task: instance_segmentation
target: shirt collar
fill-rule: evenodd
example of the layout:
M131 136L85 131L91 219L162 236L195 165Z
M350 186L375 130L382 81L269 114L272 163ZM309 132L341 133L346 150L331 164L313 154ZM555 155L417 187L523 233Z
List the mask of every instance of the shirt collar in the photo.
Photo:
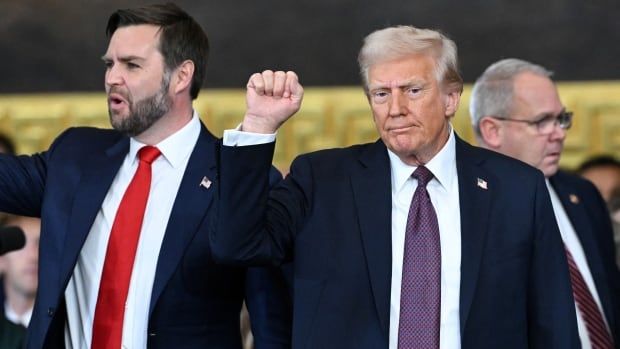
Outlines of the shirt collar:
M452 182L455 178L456 174L456 165L455 136L452 126L450 124L449 138L442 148L425 166L433 173L434 177L443 188L447 190L452 187ZM398 156L388 149L388 153L390 161L392 178L392 190L394 193L400 191L417 167L409 165L403 162Z
M179 130L157 144L155 146L159 149L163 156L173 168L175 168L183 164L183 160L189 156L195 145L195 140L197 140L200 132L200 124L199 117L196 111L194 111L191 120ZM146 145L132 137L130 140L130 147L128 157L136 162L137 152Z
M25 327L28 327L32 315L33 309L32 307L22 315L17 314L10 305L7 299L4 305L5 315L6 319L13 323L21 325Z

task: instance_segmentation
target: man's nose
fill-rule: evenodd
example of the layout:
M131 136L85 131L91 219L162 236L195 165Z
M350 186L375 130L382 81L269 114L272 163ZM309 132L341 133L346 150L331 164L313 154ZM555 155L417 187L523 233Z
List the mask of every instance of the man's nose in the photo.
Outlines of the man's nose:
M550 138L553 140L564 140L567 134L567 129L561 126L559 120L555 119L553 126L553 130L551 134L550 133Z
M117 69L117 65L114 65L108 68L107 69L105 75L105 84L108 86L121 85L124 80L122 74L122 73L118 67Z
M407 102L405 97L400 90L397 89L391 93L390 107L389 112L390 116L398 116L406 114L406 106Z

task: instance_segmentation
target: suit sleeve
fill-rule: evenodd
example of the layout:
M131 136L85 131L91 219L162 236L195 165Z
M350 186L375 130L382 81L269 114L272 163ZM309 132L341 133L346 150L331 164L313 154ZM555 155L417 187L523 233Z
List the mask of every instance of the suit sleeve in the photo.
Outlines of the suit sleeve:
M73 129L68 129L55 139L53 143L47 151L32 155L22 155L18 156L5 154L0 154L0 211L26 216L40 217L49 163L59 145L66 139L67 135L71 133Z
M270 191L269 186L270 167L275 143L261 145L238 147L222 146L216 195L216 216L210 232L212 250L216 260L222 263L244 265L278 265L291 260L295 233L299 230L308 211L311 190L310 169L307 161L302 158L297 159L293 162L290 175Z
M249 313L255 349L287 349L291 347L292 301L288 290L287 277L285 273L289 271L288 265L286 269L279 267L256 267L248 268L246 279L246 303Z
M259 349L287 349L291 347L292 304L288 286L292 275L292 269L290 264L285 267L257 267L249 268L246 275L245 298L247 308L250 315L250 322L254 339L254 348ZM282 180L282 174L272 166L269 176L269 187L271 188Z
M598 224L594 232L597 235L596 239L605 271L605 276L611 297L610 302L610 309L607 313L609 323L616 348L620 349L620 271L616 264L616 255L612 224L609 212L605 203L601 195L593 184L586 182L586 189L584 190L592 200L587 202L593 203L585 207L592 217L592 220Z
M49 156L48 151L30 156L23 155L19 156L4 154L0 154L0 211L7 212L19 215L39 217L40 216L46 178L48 160Z
M568 271L568 267L559 229L555 220L548 192L541 175L537 183L535 206L535 232L533 252L530 268L530 279L528 291L528 327L530 348L579 348L580 344L577 329L575 309Z

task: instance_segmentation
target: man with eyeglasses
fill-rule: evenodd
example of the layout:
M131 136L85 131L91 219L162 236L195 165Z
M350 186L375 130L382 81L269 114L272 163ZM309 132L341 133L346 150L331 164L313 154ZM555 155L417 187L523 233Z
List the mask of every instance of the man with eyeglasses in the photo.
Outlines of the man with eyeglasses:
M577 313L578 330L583 348L620 348L620 274L615 264L612 228L605 204L597 190L591 183L571 174L559 170L559 161L567 131L572 125L572 113L567 111L561 103L555 84L550 78L552 73L543 67L518 59L505 59L492 64L478 79L474 85L470 105L470 115L479 144L484 147L521 160L543 171L566 252Z

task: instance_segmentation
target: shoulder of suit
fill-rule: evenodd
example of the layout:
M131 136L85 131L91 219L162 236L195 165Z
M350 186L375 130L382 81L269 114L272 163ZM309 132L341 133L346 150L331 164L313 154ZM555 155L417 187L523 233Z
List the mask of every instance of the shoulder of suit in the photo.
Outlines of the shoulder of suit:
M351 158L355 159L361 154L366 151L370 148L377 146L377 143L367 143L363 144L358 144L346 147L324 149L306 153L298 156L297 158L303 158L327 160L328 159L342 159Z
M458 146L457 144L457 161L471 161L476 162L491 172L505 174L510 173L516 175L542 175L540 171L534 167L522 161L495 151L472 145L462 140Z
M550 179L552 183L559 183L570 188L575 191L585 192L598 193L598 191L592 182L576 174L564 170L560 170L555 174Z
M123 138L126 138L126 136L112 129L105 129L90 127L72 127L61 133L54 141L50 147L50 151L57 148L78 148L74 150L82 149L86 150L98 147L108 147L116 143Z

